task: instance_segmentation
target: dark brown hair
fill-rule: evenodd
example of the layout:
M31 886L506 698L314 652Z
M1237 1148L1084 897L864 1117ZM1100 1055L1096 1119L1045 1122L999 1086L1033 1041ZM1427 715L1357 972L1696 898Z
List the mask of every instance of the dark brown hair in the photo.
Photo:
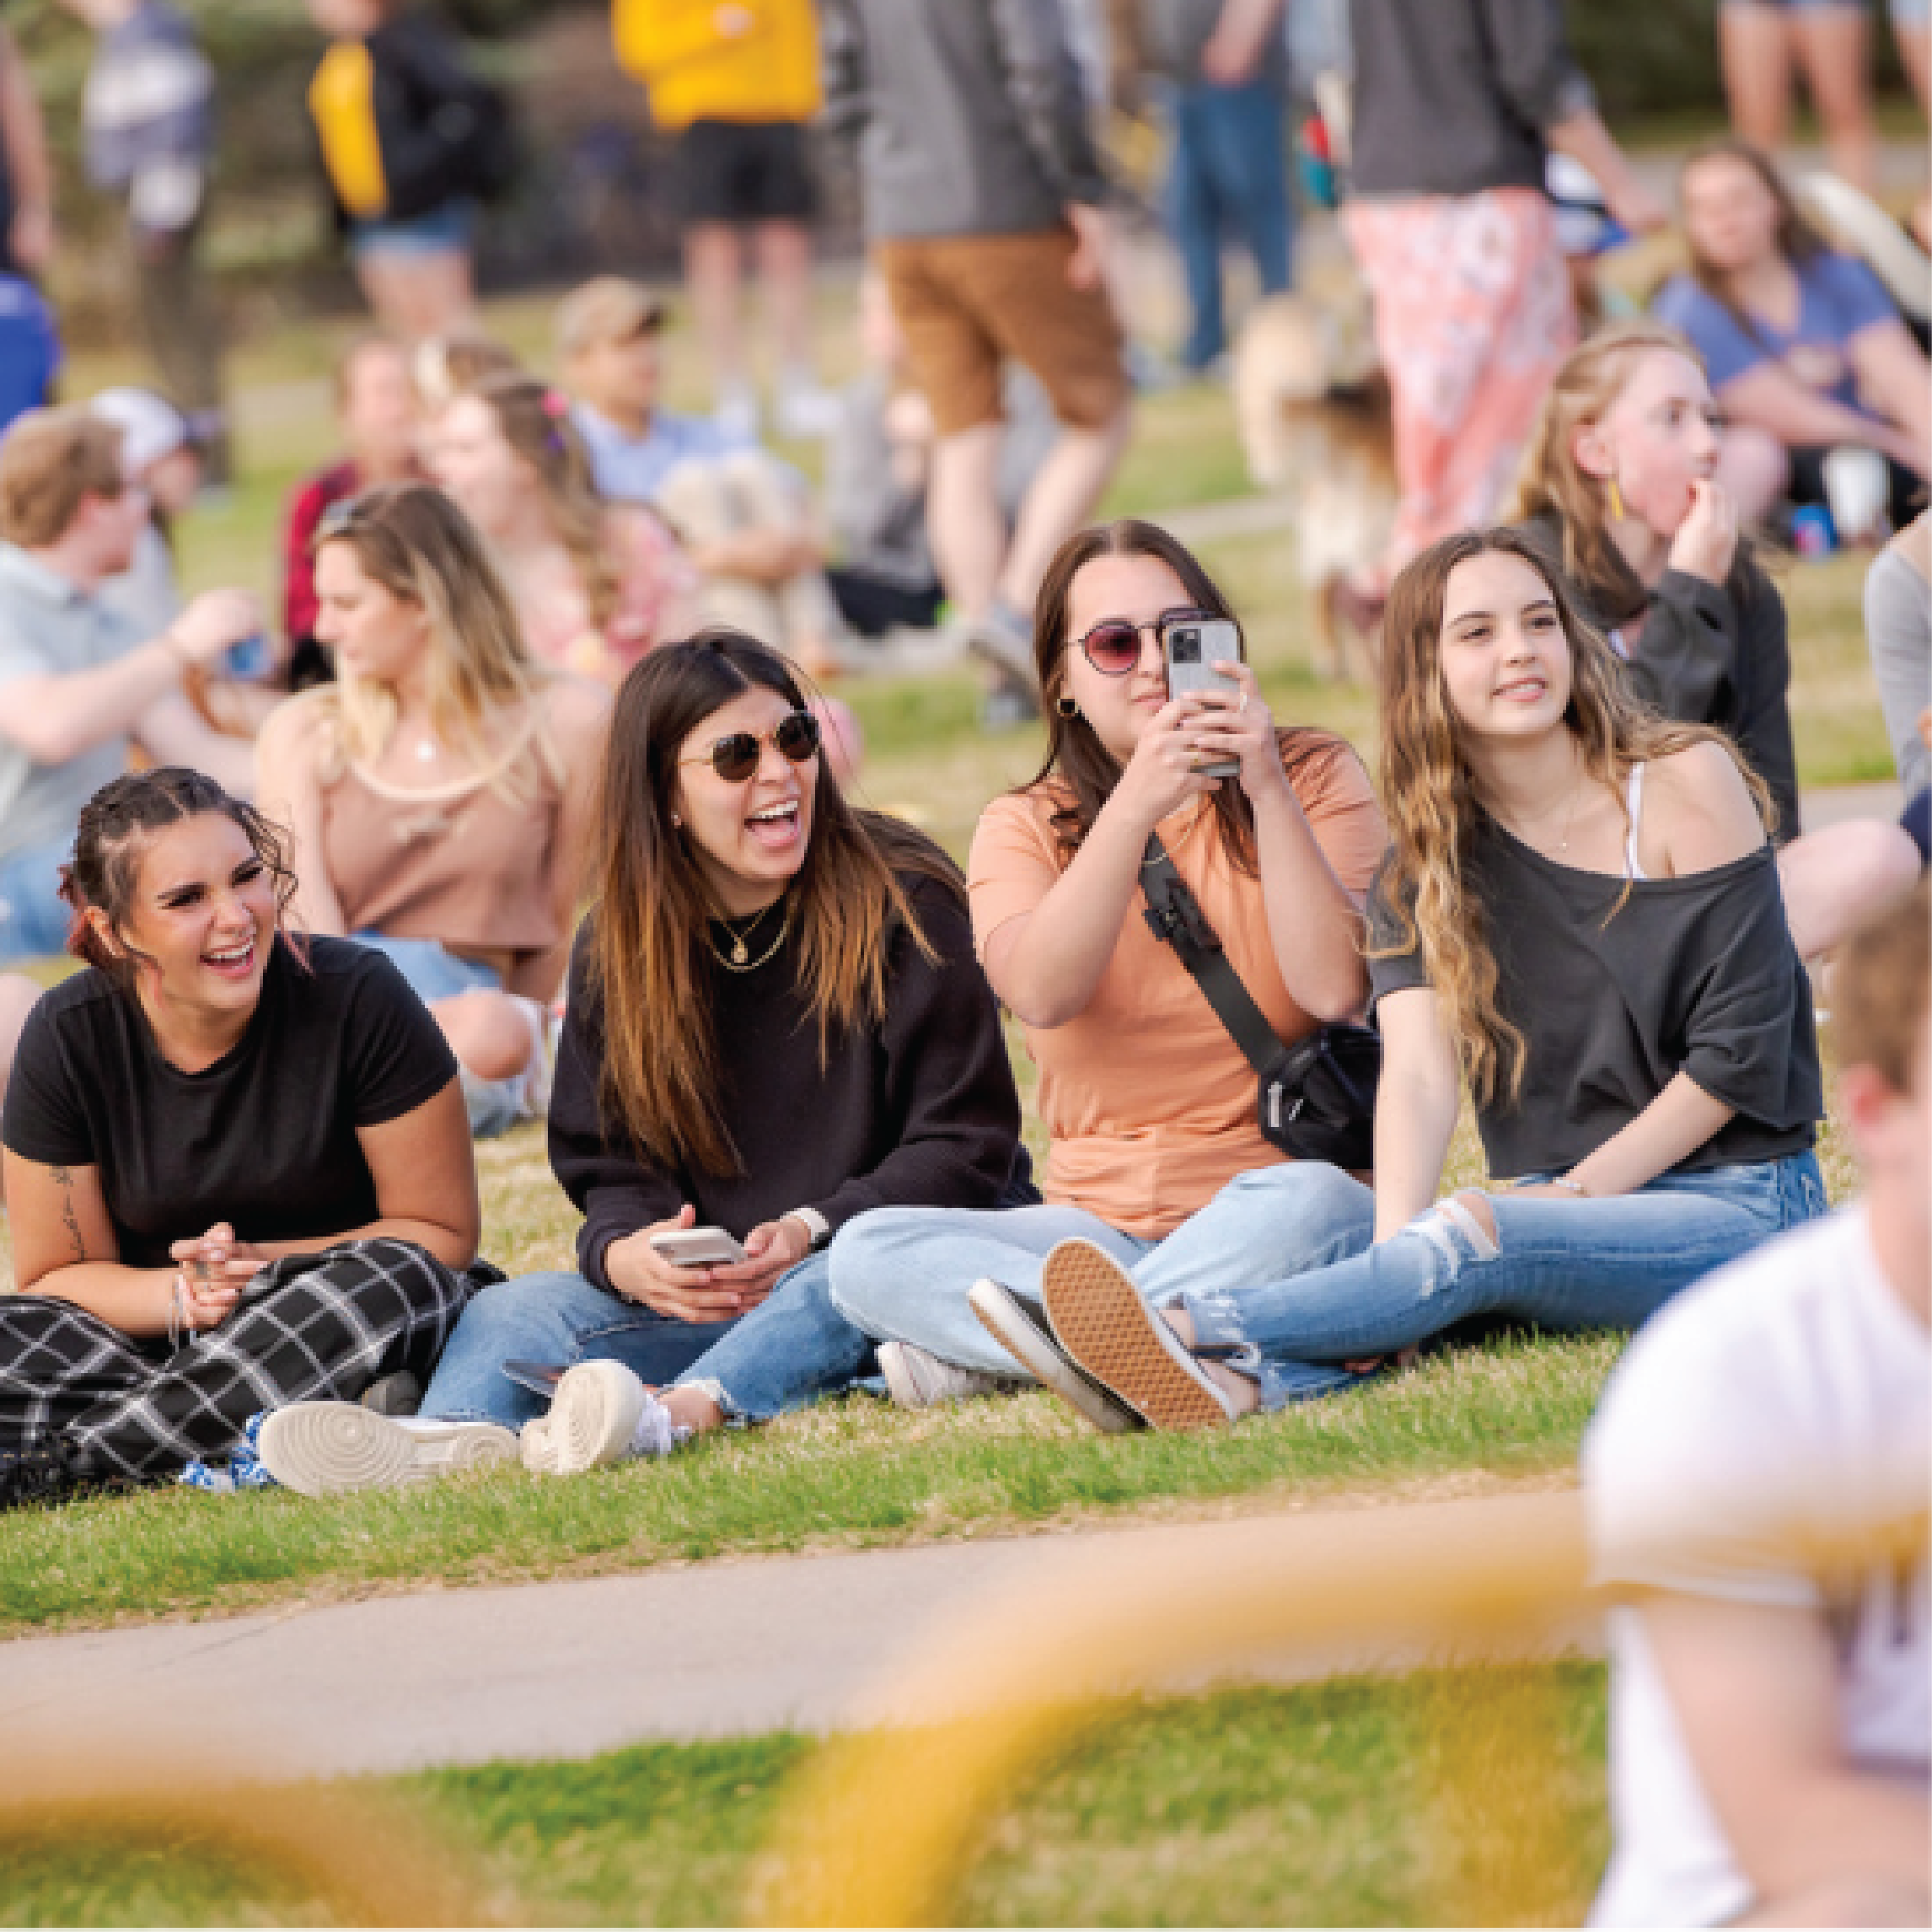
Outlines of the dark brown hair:
M1864 923L1836 955L1832 988L1833 1030L1840 1065L1866 1065L1876 1069L1896 1093L1913 1092L1921 1076L1914 1060L1932 1017L1932 892L1923 877L1915 887Z
M72 861L62 869L61 894L74 911L67 944L69 952L106 976L126 995L134 992L137 963L145 958L125 937L125 924L132 904L142 853L153 835L174 824L210 813L226 817L240 828L272 880L277 907L277 930L282 931L297 884L284 835L251 805L232 797L213 778L185 767L164 766L124 775L101 786L80 812ZM119 953L108 946L86 916L89 908L102 911L122 942ZM291 946L298 959L303 957L300 946Z
M1041 769L1024 791L1053 784L1071 796L1053 815L1052 823L1065 856L1081 846L1120 777L1122 767L1082 715L1062 716L1056 702L1067 690L1066 658L1078 646L1068 630L1072 582L1087 563L1102 556L1150 557L1167 564L1182 583L1191 606L1214 618L1239 623L1222 593L1194 554L1159 525L1130 517L1081 531L1065 542L1047 566L1035 604L1033 647L1045 711L1049 749ZM1253 808L1239 785L1229 784L1210 795L1224 848L1235 866L1252 877L1258 874ZM1339 743L1330 733L1291 727L1277 733L1285 761L1291 771L1303 759Z
M692 1162L714 1175L737 1173L739 1162L716 1103L716 1039L701 990L712 909L687 835L671 822L680 749L690 733L723 706L751 690L770 690L796 709L806 709L806 697L786 658L741 632L718 626L652 652L631 669L618 693L607 744L593 857L596 886L588 959L590 993L602 1006L605 1046L599 1090L606 1132L623 1131L640 1151L668 1166ZM848 804L823 757L815 780L809 842L802 868L787 889L798 941L798 983L808 990L824 1055L833 1032L883 1019L888 949L900 928L928 960L936 957L910 904L899 873L928 876L964 899L958 871L935 845L899 821Z

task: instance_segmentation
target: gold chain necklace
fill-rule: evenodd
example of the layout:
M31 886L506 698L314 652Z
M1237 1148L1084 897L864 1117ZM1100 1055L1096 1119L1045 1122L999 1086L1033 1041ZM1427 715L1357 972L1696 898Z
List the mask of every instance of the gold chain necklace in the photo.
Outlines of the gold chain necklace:
M791 915L788 906L786 917L773 943L755 959L750 958L743 934L729 927L727 922L722 921L733 934L733 947L728 954L719 947L707 926L707 942L717 963L727 970L741 974L754 971L770 961L784 944L789 934ZM766 908L745 930L753 931L771 908Z

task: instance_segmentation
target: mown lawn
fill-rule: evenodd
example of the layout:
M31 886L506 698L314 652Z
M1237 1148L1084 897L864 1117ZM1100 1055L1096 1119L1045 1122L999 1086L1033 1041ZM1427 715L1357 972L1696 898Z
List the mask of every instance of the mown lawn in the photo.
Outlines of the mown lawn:
M0 1632L240 1608L289 1597L550 1575L829 1540L888 1541L1023 1528L1086 1515L1202 1506L1216 1499L1367 1490L1564 1472L1616 1349L1593 1340L1505 1343L1425 1362L1420 1371L1210 1440L1095 1440L1048 1398L1035 1395L911 1416L858 1396L755 1433L718 1439L667 1466L607 1472L567 1484L536 1484L516 1472L420 1494L310 1503L278 1495L217 1500L174 1491L105 1500L0 1519ZM922 681L850 679L843 687L869 740L863 796L916 818L962 858L987 797L1032 774L1040 753L1038 732L980 733L974 680L964 672ZM304 364L289 333L240 358L240 381L258 384L244 411L245 481L226 509L191 517L182 533L190 579L272 583L274 515L286 484L327 450L325 395L317 383L290 384L292 370L320 367L332 330L309 329ZM1806 782L1873 776L1886 754L1858 618L1856 560L1787 572L1800 679L1794 706ZM1280 715L1344 730L1373 762L1373 706L1368 693L1314 677L1288 534L1210 540L1201 547L1246 618L1265 688ZM1151 511L1235 495L1243 486L1224 395L1194 388L1147 400L1112 507ZM576 1218L547 1169L539 1130L530 1127L480 1150L486 1212L486 1253L510 1272L568 1264ZM499 310L503 334L529 351L541 348L542 306L526 299ZM1455 1185L1482 1178L1466 1119L1451 1162ZM689 394L695 378L684 345L674 345L674 394ZM1825 1151L1835 1195L1849 1184L1841 1152L1828 1135ZM74 394L107 372L83 363L72 373ZM1015 1066L1030 1099L1032 1069L1016 1038ZM1028 1140L1043 1152L1040 1126L1028 1108Z
M1058 1757L990 1820L951 1920L965 1925L1580 1923L1607 1843L1602 1787L1604 1687L1600 1666L1560 1664L1512 1672L1442 1672L1137 1704ZM338 1789L426 1834L426 1854L469 1876L480 1906L495 1923L733 1924L754 1914L770 1879L762 1854L789 1784L819 1747L792 1735L716 1743L644 1746L577 1763L495 1765L352 1783ZM301 1924L332 1923L327 1900L214 1842L93 1835L86 1842L0 1835L0 1924ZM1500 1899L1492 1886L1497 1864L1529 1849L1532 1877Z

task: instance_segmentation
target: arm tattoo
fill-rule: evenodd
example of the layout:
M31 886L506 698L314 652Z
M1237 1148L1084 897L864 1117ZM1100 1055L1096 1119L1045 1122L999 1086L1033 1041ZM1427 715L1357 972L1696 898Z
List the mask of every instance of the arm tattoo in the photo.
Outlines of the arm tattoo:
M75 1210L72 1193L73 1176L71 1169L64 1166L54 1166L50 1170L51 1177L62 1189L62 1220L72 1245L75 1262L81 1262L86 1259L86 1248Z

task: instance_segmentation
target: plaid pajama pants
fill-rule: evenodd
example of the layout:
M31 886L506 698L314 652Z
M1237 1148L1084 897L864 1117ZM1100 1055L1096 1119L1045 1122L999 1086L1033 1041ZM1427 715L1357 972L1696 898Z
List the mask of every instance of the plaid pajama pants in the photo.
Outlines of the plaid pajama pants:
M503 1277L486 1262L459 1274L412 1242L384 1237L343 1243L317 1253L282 1258L250 1282L226 1320L170 1353L166 1341L131 1337L75 1305L53 1297L0 1295L0 1449L17 1449L59 1436L87 1473L100 1477L164 1479L192 1458L225 1455L242 1441L244 1423L257 1412L310 1398L356 1399L377 1378L406 1369L427 1382L471 1294Z

